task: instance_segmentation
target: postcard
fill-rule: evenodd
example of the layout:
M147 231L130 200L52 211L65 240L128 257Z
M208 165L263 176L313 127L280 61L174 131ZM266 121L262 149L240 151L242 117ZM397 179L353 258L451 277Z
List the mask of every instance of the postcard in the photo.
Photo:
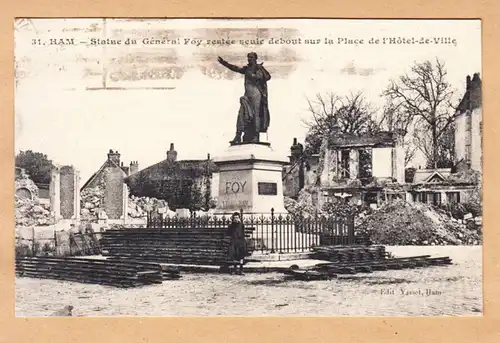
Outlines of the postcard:
M311 19L248 19L20 18L15 21L15 301L17 317L205 316L483 316L482 269L482 178L483 162L481 20Z

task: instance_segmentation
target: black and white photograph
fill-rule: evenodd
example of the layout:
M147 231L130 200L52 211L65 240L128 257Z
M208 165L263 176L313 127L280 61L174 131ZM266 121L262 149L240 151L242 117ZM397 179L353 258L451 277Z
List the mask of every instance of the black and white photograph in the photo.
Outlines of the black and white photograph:
M17 18L14 23L15 82L14 88L15 160L15 317L228 317L483 316L482 86L481 19L347 19Z

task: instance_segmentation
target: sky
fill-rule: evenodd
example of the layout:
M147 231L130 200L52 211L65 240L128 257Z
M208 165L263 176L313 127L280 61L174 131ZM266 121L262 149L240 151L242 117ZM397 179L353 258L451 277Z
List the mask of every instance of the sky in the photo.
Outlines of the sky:
M438 59L445 62L449 82L456 91L456 102L464 93L466 76L481 72L481 25L479 20L202 20L191 19L144 20L92 19L35 19L16 22L15 45L16 73L15 104L15 152L28 149L44 153L58 165L73 165L80 171L81 185L103 164L109 149L118 150L125 165L137 160L141 169L165 159L170 143L174 143L180 159L205 159L208 153L213 157L224 152L234 135L240 97L244 93L243 76L227 72L215 60L220 55L233 64L245 65L247 52L255 51L273 77L268 83L271 121L267 136L274 150L286 158L294 137L303 143L307 130L303 121L310 119L307 101L318 93L334 92L339 95L362 91L367 101L380 108L385 104L381 93L391 79L407 73L412 63ZM147 44L144 38L178 40L178 44ZM49 39L74 38L75 45L51 45ZM120 40L122 44L92 44L92 38ZM402 40L412 38L429 40L427 44L402 44ZM396 44L381 44L384 37L396 38ZM447 38L451 43L434 44L434 39ZM242 41L248 39L261 39L261 45ZM127 38L136 40L136 44L124 44ZM378 44L369 44L371 38L380 40ZM208 45L206 40L219 40ZM274 43L282 37L282 44Z

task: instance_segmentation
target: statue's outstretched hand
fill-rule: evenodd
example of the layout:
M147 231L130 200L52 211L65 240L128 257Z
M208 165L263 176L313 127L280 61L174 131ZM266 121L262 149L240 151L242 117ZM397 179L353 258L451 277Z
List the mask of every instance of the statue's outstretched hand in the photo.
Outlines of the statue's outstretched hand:
M221 57L219 55L217 59L219 63L224 64L225 62L225 60Z

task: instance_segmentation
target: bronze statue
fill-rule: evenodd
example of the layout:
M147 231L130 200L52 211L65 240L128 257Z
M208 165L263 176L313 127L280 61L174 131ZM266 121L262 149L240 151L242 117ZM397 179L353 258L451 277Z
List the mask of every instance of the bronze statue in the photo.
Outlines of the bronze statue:
M230 64L222 58L218 56L218 62L232 71L240 73L245 75L244 79L245 91L244 95L240 99L240 108L237 121L235 138L231 142L231 144L238 144L242 142L241 136L243 133L243 142L251 142L255 143L259 142L259 133L266 133L269 126L270 118L268 104L268 98L267 83L271 78L269 72L263 67L263 63L257 63L258 55L254 52L247 54L248 62L246 66L240 67Z

